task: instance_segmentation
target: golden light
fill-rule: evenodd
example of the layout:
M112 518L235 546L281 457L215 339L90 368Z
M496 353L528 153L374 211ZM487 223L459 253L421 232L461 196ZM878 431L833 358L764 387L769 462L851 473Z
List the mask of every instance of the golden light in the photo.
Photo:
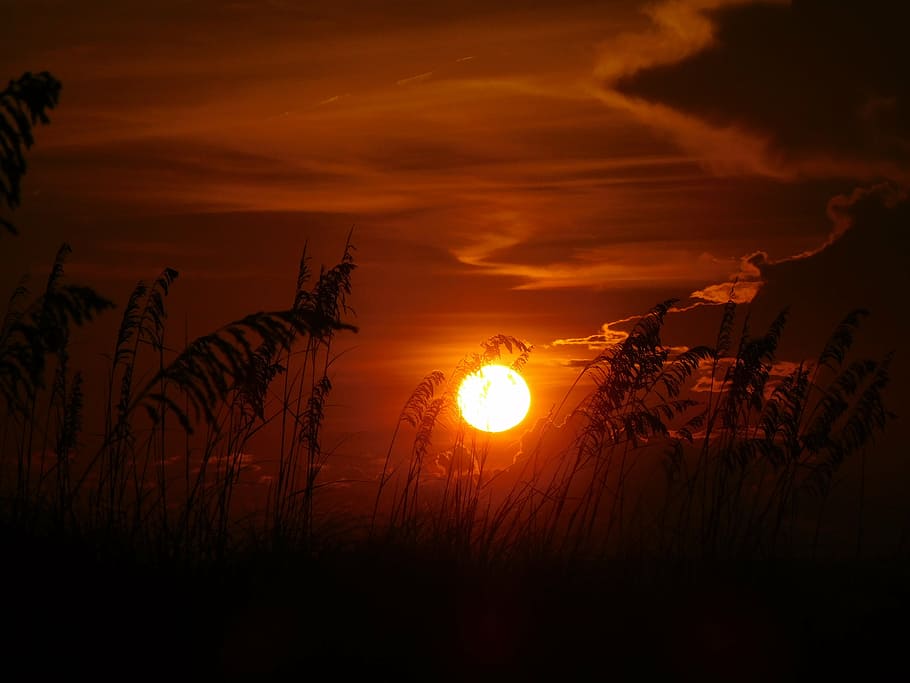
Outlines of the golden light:
M529 389L523 378L512 369L501 365L486 365L476 372L465 377L458 390L457 401L462 416L470 425L482 431L499 432L507 430L519 424L524 418L529 410L531 398Z

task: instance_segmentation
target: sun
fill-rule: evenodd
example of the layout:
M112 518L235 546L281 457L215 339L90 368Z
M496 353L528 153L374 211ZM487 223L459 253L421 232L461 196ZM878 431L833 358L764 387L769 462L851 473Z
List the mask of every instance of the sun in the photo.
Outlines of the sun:
M490 432L502 432L519 424L525 417L529 409L531 400L529 388L525 381L517 372L505 366L492 364L486 366L464 378L458 390L457 401L462 416L470 425L480 430Z

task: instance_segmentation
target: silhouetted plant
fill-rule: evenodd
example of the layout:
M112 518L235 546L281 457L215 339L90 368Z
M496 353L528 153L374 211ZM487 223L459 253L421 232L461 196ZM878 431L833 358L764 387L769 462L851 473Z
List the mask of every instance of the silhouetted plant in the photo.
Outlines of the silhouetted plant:
M409 458L393 467L390 447L379 483L372 524L375 528L381 493L396 480L388 525L397 537L440 541L464 556L503 558L530 551L558 554L564 558L637 551L695 559L721 556L776 556L782 539L791 542L799 508L820 501L822 509L834 475L849 454L860 453L885 427L890 414L883 404L890 356L881 361L845 361L863 311L852 311L835 330L816 361L806 361L772 382L777 351L788 315L782 310L763 335L751 336L748 314L735 345L732 331L738 307L731 296L723 310L714 346L690 347L672 357L659 338L664 320L674 301L664 301L639 319L625 340L605 350L585 367L576 381L593 380L593 389L559 426L551 420L538 432L538 445L510 468L511 490L494 491L481 476L486 453L483 442L465 440L466 428L459 415L445 413L460 378L491 358L513 338L491 337L482 352L466 356L446 383L443 373L428 374L405 403L392 442L404 422L416 430ZM634 469L660 463L666 475L663 502L648 511L641 482L631 483ZM453 418L453 447L431 453L432 435L442 415ZM570 446L555 450L541 446L548 430L565 434L575 430ZM443 487L443 495L418 502L425 479ZM697 374L708 387L703 399L691 391L690 381ZM632 508L637 536L628 534L627 509ZM444 467L427 473L428 461ZM520 346L522 364L529 350Z
M822 514L833 476L849 455L860 451L883 429L890 414L884 407L883 391L888 382L889 355L882 361L860 360L843 367L857 327L866 314L863 310L852 311L836 329L815 361L804 361L769 387L769 378L787 315L786 309L775 318L765 336L750 338L747 318L735 356L726 361L727 368L721 369L721 353L716 353L710 364L710 388L700 420L705 432L695 439L699 445L693 466L688 467L683 440L693 441L692 433L678 434L669 452L666 514L673 491L680 493L678 523L672 535L681 553L686 542L695 542L700 556L775 554L781 534L792 540L792 528L800 504L821 498L813 546L817 544ZM726 331L732 325L733 300L726 305L718 340L718 350L725 348Z
M353 268L352 246L348 242L340 265L323 271L311 291L303 291L299 281L293 308L252 314L190 342L176 354L165 344L165 299L178 274L168 267L152 283L138 282L125 307L110 360L104 425L94 457L85 453L80 442L84 401L82 373L70 371L68 347L71 328L87 323L112 304L91 289L66 283L62 277L69 246L60 249L42 295L30 301L25 280L15 289L0 329L0 398L6 416L2 424L0 474L14 472L13 519L24 520L47 513L57 524L75 531L96 531L166 556L224 557L233 532L232 496L243 467L244 447L251 437L279 414L293 414L294 448L280 463L277 529L288 538L307 538L312 532L312 500L319 472L326 456L319 438L331 383L328 372L331 361L331 341L336 331L356 329L339 317L350 310L346 302ZM269 385L295 360L295 341L303 340L303 362L297 365L298 403L270 411ZM165 425L170 420L186 437L184 488L175 491L166 467L175 441ZM204 440L201 455L194 458L189 442L198 435ZM297 461L302 454L303 469L298 473Z
M349 235L339 262L330 269L322 268L314 284L308 289L310 277L309 258L305 247L301 256L292 310L303 319L310 319L315 322L309 330L294 330L291 335L307 334L299 352L293 354L288 345L285 350L285 372L281 403L281 432L278 471L270 493L272 534L274 541L281 544L300 542L309 544L313 534L314 500L318 477L328 455L323 449L320 437L327 399L332 387L329 370L333 362L332 343L338 330L356 330L352 325L340 323L340 317L353 312L348 303L352 288L352 275L356 267L353 256L354 248Z
M732 293L722 312L714 346L697 346L675 353L661 341L662 327L675 302L663 301L639 318L625 338L588 362L569 391L590 382L585 398L559 423L552 413L535 432L537 443L507 469L488 472L489 438L465 424L454 401L463 378L510 353L514 371L524 369L533 346L510 335L494 334L448 373L430 372L402 405L378 482L368 532L396 541L437 543L458 557L481 561L527 559L531 553L558 554L567 559L615 557L649 553L692 560L722 557L773 557L794 547L797 521L814 511L814 553L834 479L847 459L859 453L864 478L866 450L892 417L883 400L892 358L849 360L849 353L865 310L851 311L836 328L815 361L805 360L781 376L774 374L777 352L789 312L781 311L763 335L753 336L747 314L737 340L732 332L739 308ZM71 367L70 333L114 305L91 289L63 281L68 245L61 246L41 295L33 298L24 279L13 292L0 328L0 511L26 526L45 515L63 531L94 533L159 558L223 560L237 544L236 488L246 470L247 447L258 432L273 423L281 437L262 515L245 522L274 548L312 549L316 534L314 499L330 452L321 432L327 415L335 334L357 329L347 321L355 261L349 235L338 265L321 271L312 283L306 246L301 257L291 307L251 314L176 348L166 340L166 299L179 273L166 267L154 281L138 283L127 301L110 358L102 430L89 446L81 436L86 408L82 374ZM0 94L0 196L9 210L18 206L32 130L56 104L60 84L47 74L22 76ZM662 496L643 491L661 480L632 476L648 465L664 468ZM413 429L413 440L397 459L395 447L402 428ZM169 473L168 463L182 458L182 478ZM547 448L543 439L556 433L563 437L561 445ZM708 388L703 397L691 385L696 374Z
M460 360L448 378L440 371L431 372L419 383L403 406L380 475L370 528L375 529L383 493L393 479L395 486L388 507L387 529L393 537L414 542L434 537L445 538L447 542L460 544L465 552L469 551L474 532L478 506L486 484L485 473L488 450L483 438L478 444L477 431L465 425L456 402L457 391L464 379L484 366L501 360L503 350L516 356L511 365L517 371L523 367L532 351L532 345L513 336L498 333L481 342L481 351L470 353ZM408 456L403 462L392 464L394 446L403 422L415 430ZM433 453L434 433L442 422L453 426L452 440L445 454ZM431 502L420 495L426 480L437 481L442 476L442 492ZM471 433L471 444L465 444L466 432ZM426 472L431 461L433 466L431 473Z
M15 80L11 80L5 89L0 92L0 207L4 203L9 210L13 210L19 206L21 199L21 181L27 169L24 152L34 144L33 129L35 125L49 123L47 111L54 108L58 102L61 85L49 72L42 72L36 75L28 72ZM17 230L14 224L0 215L0 229L15 235Z
M28 409L34 400L37 391L45 386L48 357L61 351L67 344L71 328L89 322L99 313L114 305L91 288L62 282L65 260L71 252L70 246L64 243L58 251L43 293L31 301L25 301L30 292L24 279L12 294L0 333L0 395L8 412L20 412Z

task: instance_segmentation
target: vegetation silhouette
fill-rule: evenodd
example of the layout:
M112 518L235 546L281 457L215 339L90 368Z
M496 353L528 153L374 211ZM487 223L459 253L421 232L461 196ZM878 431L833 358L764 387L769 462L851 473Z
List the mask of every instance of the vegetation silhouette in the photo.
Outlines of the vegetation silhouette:
M453 398L463 377L507 354L517 372L532 358L532 344L504 333L491 336L447 373L430 372L404 402L366 513L353 531L332 535L315 505L322 471L331 455L322 442L336 335L357 330L349 320L355 250L349 234L338 263L313 274L305 245L287 309L255 312L178 347L167 328L167 300L179 274L171 267L136 285L123 310L110 357L100 429L85 430L84 378L69 354L72 333L114 306L91 288L66 282L67 244L60 247L43 291L34 296L24 279L14 291L0 327L0 525L22 584L46 597L16 599L12 613L36 629L43 611L100 609L80 596L106 595L100 607L112 621L102 632L124 657L141 656L142 645L175 618L129 615L119 600L156 583L155 600L193 618L176 626L188 642L204 632L197 649L177 643L176 649L207 674L264 676L347 659L383 663L405 678L425 675L427 663L446 662L438 678L495 677L532 669L538 675L599 665L600 637L640 659L608 666L675 676L685 667L676 660L648 663L649 647L685 648L639 612L663 608L670 627L704 605L686 602L719 576L726 586L771 567L790 567L787 590L775 595L776 581L759 590L782 615L809 601L813 629L831 616L823 604L834 578L803 577L804 562L816 562L831 486L847 458L862 457L891 417L884 400L891 357L851 360L854 337L867 311L851 311L816 357L775 377L776 352L789 315L783 310L764 333L754 337L748 317L735 336L737 306L731 293L712 344L674 351L660 340L664 322L675 301L663 301L642 315L626 338L589 361L565 396L587 387L584 397L564 415L555 412L535 428L517 461L494 471L489 466L490 439L461 421ZM32 130L56 104L61 84L47 73L14 80L2 94L2 190L7 209L16 208ZM248 516L237 510L237 489L249 474L246 446L265 428L278 430L275 466L263 508ZM748 629L730 657L756 656L769 641L750 642ZM777 663L799 673L809 663L784 660L755 668L758 675L777 676ZM82 584L54 581L61 565L88 572ZM807 662L830 634L821 630L806 641ZM35 646L20 635L8 642L37 656ZM437 430L443 421L455 429L443 443ZM261 621L272 635L256 646ZM629 636L629 625L643 629L641 642ZM410 444L398 447L406 430L414 431ZM118 632L124 621L135 629L129 637ZM77 647L90 648L91 638L80 636Z
M636 557L644 560L699 562L719 558L777 560L785 543L785 555L817 552L825 508L836 474L847 458L864 452L893 416L883 403L892 353L879 360L849 360L849 351L865 310L852 310L836 328L815 361L805 361L772 382L775 355L788 315L782 310L764 334L752 337L748 316L736 341L732 334L737 305L732 294L723 311L715 344L688 348L672 357L659 338L665 317L675 301L661 302L638 320L628 337L590 361L575 382L588 381L593 387L567 416L551 416L535 435L532 448L508 469L484 480L488 441L477 441L477 432L459 420L445 471L445 490L440 499L422 509L416 503L420 472L439 412L452 404L450 389L435 397L436 389L447 386L443 372L428 374L407 401L399 421L415 428L413 448L387 523L391 537L428 545L455 543L460 556L527 561L529 552L567 562ZM494 359L506 337L500 335L485 342L485 355L475 354L452 376L456 387L464 368ZM693 394L690 381L697 372L708 390ZM808 540L799 528L808 513L815 516ZM470 504L449 496L453 480ZM378 494L391 480L388 456ZM525 362L529 348L521 343L519 361ZM650 466L649 474L633 478L633 472ZM654 477L658 464L665 476ZM663 490L652 490L661 478Z
M4 204L9 211L18 207L21 201L21 181L27 169L24 152L34 144L33 129L35 125L49 123L47 111L56 107L62 84L46 71L35 75L29 72L10 82L4 90L0 91L0 209ZM3 231L16 235L18 231L11 221L0 215L0 235Z

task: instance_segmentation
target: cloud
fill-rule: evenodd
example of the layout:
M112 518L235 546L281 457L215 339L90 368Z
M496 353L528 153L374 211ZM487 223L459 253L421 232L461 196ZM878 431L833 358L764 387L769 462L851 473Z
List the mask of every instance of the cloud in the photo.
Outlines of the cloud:
M719 171L756 173L778 178L830 177L910 179L910 84L905 76L907 11L901 3L885 2L806 0L789 4L672 0L650 10L652 28L603 45L596 72L603 86L602 98L672 136L683 147L701 156L704 163Z
M792 258L804 258L815 254L830 246L861 218L865 212L876 207L891 211L906 203L910 197L910 192L905 188L889 183L882 183L871 186L855 188L849 195L842 194L834 196L828 203L827 214L835 225L827 240L817 249L811 252L805 252Z
M738 304L751 302L755 297L763 285L761 274L761 264L768 262L768 254L763 251L757 251L744 256L739 259L737 271L730 274L729 279L719 283L708 285L691 293L688 298L695 301L673 309L674 311L681 312L700 305L724 304L731 300Z
M910 272L904 251L896 246L905 242L905 232L910 224L910 192L893 183L879 183L834 196L828 203L827 212L833 227L816 247L775 259L762 250L742 257L730 279L705 286L692 292L688 298L670 309L668 323L688 319L688 324L680 322L677 326L685 330L684 344L697 344L713 338L717 319L703 312L732 299L738 304L746 305L762 320L769 319L786 306L806 321L801 325L807 335L796 343L798 359L812 358L824 342L823 338L844 315L854 308L872 308L880 318L879 329L888 331L885 338L898 340L905 337L907 324L900 299L905 291L910 291ZM602 349L621 341L628 334L621 329L637 319L637 315L603 323L599 332L586 336L555 339L548 347ZM589 362L570 358L563 362L571 367L584 366ZM694 391L707 390L709 380L698 379ZM774 373L793 367L782 363Z
M454 255L461 262L478 268L490 275L506 276L517 280L514 290L532 290L586 288L597 290L651 286L654 282L671 283L680 287L686 287L698 282L710 274L724 275L731 265L725 261L714 259L690 243L652 239L621 241L616 244L589 244L590 238L569 233L561 238L562 243L549 248L553 239L532 230L524 231L520 223L502 227L500 232L484 232L482 238L475 238L465 246L452 249Z
M629 333L626 331L612 328L614 326L626 324L639 320L639 315L603 324L599 333L577 338L554 339L548 346L554 347L567 346L582 346L590 350L598 350L608 348L621 342L627 338Z
M690 294L691 298L701 300L691 305L718 304L724 304L731 300L737 303L748 303L756 296L763 283L759 280L742 280L738 278L736 280L723 282L718 284L709 285ZM687 307L674 310L682 311Z
M569 368L587 368L593 361L589 358L585 359L573 358L562 361L562 366Z
M628 34L646 21L631 3L536 3L531 6L429 6L400 16L378 3L349 14L337 6L293 14L239 11L211 25L210 41L163 41L161 35L194 34L210 13L194 7L185 24L168 28L130 18L127 31L102 31L97 21L76 31L81 48L58 17L52 25L67 53L52 61L65 66L66 108L37 149L31 187L67 200L67 214L161 215L170 213L301 212L350 216L359 229L438 245L454 257L445 268L507 288L526 290L628 290L671 286L676 293L696 290L737 270L737 254L753 249L743 231L764 229L751 222L733 241L721 232L741 229L740 207L764 200L710 186L697 162L619 112L603 108L593 90L591 45L611 34ZM681 40L697 33L679 18ZM711 22L696 12L689 15L710 29ZM686 52L675 51L663 58L677 59Z
M717 392L723 389L722 380L733 362L733 357L719 358L716 369L712 367L712 363L708 361L702 362L693 374L694 379L689 390L697 394ZM811 358L803 361L781 360L774 361L769 368L769 381L764 388L765 398L769 397L780 380L792 374L799 368L808 371L814 367L814 362Z
M830 330L831 320L839 320L849 309L857 307L869 308L888 330L884 340L893 345L906 336L907 322L902 299L910 288L910 270L907 263L906 234L910 220L910 196L907 191L890 183L855 190L851 194L836 197L829 202L829 214L835 218L834 239L823 248L806 255L762 263L760 269L765 285L752 303L767 315L775 308L789 303L804 316L828 321L819 329Z
M410 85L422 82L428 80L432 77L434 72L430 71L413 76L405 78L400 79L396 81L396 85L401 86Z
M731 280L709 285L690 294L690 298L694 300L689 306L704 304L723 304L732 299L737 303L748 303L754 300L765 283L768 270L785 263L809 259L818 255L836 243L854 224L857 216L869 206L879 206L887 210L893 210L908 200L908 190L892 183L881 183L870 186L857 188L850 193L836 195L828 201L827 214L832 223L832 229L824 240L813 248L773 260L763 251L754 252L741 258L738 272L731 274ZM688 308L684 306L677 310Z

